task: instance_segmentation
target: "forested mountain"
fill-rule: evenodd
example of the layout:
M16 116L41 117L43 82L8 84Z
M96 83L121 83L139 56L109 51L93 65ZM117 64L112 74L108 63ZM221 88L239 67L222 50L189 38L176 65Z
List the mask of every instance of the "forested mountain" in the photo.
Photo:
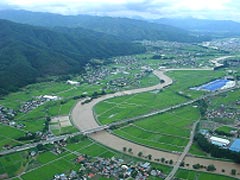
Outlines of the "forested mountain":
M161 19L153 20L153 22L163 24L170 25L187 30L191 31L206 32L223 32L228 33L226 32L236 33L240 33L240 23L228 20L213 20L201 19L189 18L175 19L167 18L163 18Z
M188 31L171 26L167 25L152 23L146 21L130 19L126 18L120 18L104 17L84 15L70 16L65 16L57 14L32 12L26 11L7 10L3 11L0 11L0 18L6 19L17 22L40 26L51 27L61 26L70 27L81 27L99 32L102 32L119 37L126 40L145 40L143 39L152 40L161 40L176 41L187 42L200 41L199 37L192 35Z
M0 20L0 80L0 93L2 94L35 81L37 77L40 77L46 75L54 75L66 73L80 72L84 64L85 64L92 58L101 58L120 55L134 54L137 53L144 52L144 48L140 46L124 40L124 41L116 37L79 28L70 30L62 28L57 28L53 30L46 29L42 27L36 27L29 25L19 24L4 20Z

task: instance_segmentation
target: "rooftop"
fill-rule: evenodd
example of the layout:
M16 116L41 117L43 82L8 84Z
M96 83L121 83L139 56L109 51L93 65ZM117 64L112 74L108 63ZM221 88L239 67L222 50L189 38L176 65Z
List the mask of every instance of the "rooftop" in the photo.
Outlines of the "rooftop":
M230 143L231 142L227 139L220 138L218 137L213 136L209 139L212 141L214 141L222 144L226 144L226 145Z
M229 150L237 152L240 152L240 139L236 139L232 144L229 149Z

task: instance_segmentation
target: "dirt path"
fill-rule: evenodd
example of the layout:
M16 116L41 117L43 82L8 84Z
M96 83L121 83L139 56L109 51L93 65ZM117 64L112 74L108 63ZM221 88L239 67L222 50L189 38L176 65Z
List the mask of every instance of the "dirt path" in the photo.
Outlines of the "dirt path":
M113 94L109 94L101 97L97 99L95 99L89 103L82 105L80 100L72 110L72 121L77 128L81 131L99 127L99 126L94 117L92 109L96 104L104 100L115 97L120 96L127 95L149 91L163 88L168 86L172 84L172 79L164 74L165 71L154 71L154 74L160 79L164 80L164 83L160 84L150 87L119 92ZM167 160L173 160L175 165L181 155L179 154L168 152L161 151L131 142L127 140L123 139L112 134L107 131L103 131L91 134L90 137L96 141L113 149L119 151L123 152L123 147L129 148L133 149L131 155L136 156L141 151L145 157L150 154L152 155L152 160L158 159L163 157ZM219 161L217 160L207 159L192 157L186 157L184 160L185 164L189 165L184 167L192 170L192 165L198 163L202 165L207 166L213 163L217 170L214 172L219 174L230 175L231 169L236 169L240 173L240 165L235 163ZM240 174L239 173L236 177L240 178ZM222 169L224 169L225 173L222 172Z

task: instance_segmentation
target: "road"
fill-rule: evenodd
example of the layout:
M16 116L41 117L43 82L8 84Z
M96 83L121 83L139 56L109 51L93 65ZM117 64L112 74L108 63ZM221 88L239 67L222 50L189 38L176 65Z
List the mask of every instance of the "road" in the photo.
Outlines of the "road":
M192 130L190 135L190 139L182 154L180 156L173 168L172 170L165 179L166 180L170 180L174 178L174 176L179 168L181 164L186 156L190 149L194 139L194 135L196 130L196 127L199 121L196 121L193 125Z
M80 100L72 110L71 117L72 121L75 126L81 131L98 127L100 126L96 121L92 110L95 105L100 102L110 98L138 93L159 89L166 87L172 84L172 79L165 75L164 72L168 70L162 71L154 71L154 74L160 79L164 80L165 82L161 84L155 86L144 88L119 92L112 94L105 95L99 98L95 99L89 103L83 105ZM170 160L170 159L174 161L174 164L177 164L180 157L179 153L173 152L169 152L161 151L148 147L138 144L132 142L126 139L123 139L105 130L100 132L94 133L89 135L89 137L98 142L106 146L118 151L123 152L123 147L132 148L132 155L137 157L138 152L143 152L144 156L145 155L151 154L153 160L163 157L166 159ZM240 169L240 165L230 162L226 162L217 160L200 158L188 156L184 160L185 164L189 164L189 166L184 168L193 169L192 165L199 163L204 166L208 166L210 164L214 164L217 170L216 169L215 173L226 175L230 175L232 169ZM225 169L225 173L222 172L223 167ZM240 178L240 175L235 176ZM204 97L211 96L209 95Z
M36 147L38 145L43 144L41 145L50 144L54 142L63 140L68 138L74 136L73 134L65 135L53 137L46 140L41 140L41 141L29 144L26 144L21 146L17 146L11 149L3 151L0 152L0 156L1 156L17 152L26 150ZM78 132L77 134L79 134Z
M153 90L158 90L163 88L172 84L172 79L165 75L163 71L154 71L153 73L160 79L164 80L164 83L160 83L154 86L138 89L123 91L112 94L108 94L92 100L92 101L86 104L81 104L84 100L77 103L75 107L73 109L71 114L71 118L74 125L81 131L98 127L100 126L96 121L93 113L92 108L98 103L107 99L109 99L115 97L133 94L145 92Z
M94 105L95 105L101 101L118 96L122 96L128 94L132 94L144 92L163 88L168 86L172 84L172 80L163 73L166 71L154 71L154 74L161 79L165 81L164 83L155 86L144 88L126 91L118 92L114 94L110 94L106 95L94 100L87 104L82 105L79 101L72 111L72 121L75 125L80 131L80 132L72 134L54 137L47 140L42 141L34 143L16 147L12 149L0 152L0 155L4 155L33 148L40 144L48 144L53 142L58 141L81 134L86 135L100 143L118 151L122 151L124 146L132 149L132 155L137 157L139 152L141 152L145 155L151 154L153 160L163 157L167 160L174 160L174 165L173 169L167 178L169 179L173 178L179 167L182 161L184 160L185 164L189 164L188 169L192 169L192 165L198 163L202 165L207 166L210 164L214 164L217 169L216 172L220 174L225 174L220 169L224 168L226 173L229 175L232 169L240 169L240 165L234 163L193 157L186 156L190 148L193 141L194 133L196 127L197 121L193 126L189 142L182 153L161 151L148 147L134 143L124 139L118 137L105 130L114 125L118 124L112 124L101 126L96 122L92 109ZM188 105L197 101L204 98L228 91L229 90L223 90L225 91L218 92L204 96L203 96L198 99L193 100L164 109L130 119L118 122L119 124L124 123L128 121L133 121L168 111L177 108ZM239 173L236 177L240 177Z

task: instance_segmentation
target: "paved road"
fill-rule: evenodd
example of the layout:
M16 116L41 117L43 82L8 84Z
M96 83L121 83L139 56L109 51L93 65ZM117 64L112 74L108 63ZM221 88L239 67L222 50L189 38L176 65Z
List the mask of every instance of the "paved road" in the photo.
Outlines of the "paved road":
M21 146L17 146L11 149L3 151L0 152L0 156L9 154L17 152L26 150L36 147L38 145L43 144L41 145L49 144L53 142L60 141L68 138L74 136L74 134L68 134L70 135L65 135L53 137L46 140L41 140L41 141L29 144L26 144ZM76 133L76 135L78 134L80 133Z
M132 90L119 92L114 94L110 94L106 95L94 100L89 103L82 105L80 101L73 109L72 112L72 121L75 126L81 131L101 126L96 122L92 109L96 104L104 100L118 96L120 96L144 92L152 90L159 89L163 88L172 84L172 80L163 73L166 71L154 71L154 74L161 79L165 81L163 84L159 84L151 87ZM112 134L107 131L102 131L96 133L90 134L89 137L95 140L100 143L118 151L123 151L123 147L132 148L133 152L132 153L133 156L137 156L138 152L143 152L144 155L152 154L152 160L164 157L169 160L172 159L175 165L180 156L178 153L161 151L131 142L127 140L123 139ZM240 165L235 163L219 161L217 160L207 159L192 157L185 157L184 162L190 166L184 168L192 169L192 165L199 163L202 165L207 166L210 164L214 164L217 169L215 172L219 174L225 174L230 175L231 169L240 169ZM225 173L222 172L223 167L225 169ZM240 178L240 175L235 176Z
M165 179L166 180L170 180L174 178L174 176L179 168L181 164L186 156L190 149L194 139L194 135L196 130L196 127L199 121L196 121L193 125L190 137L190 139L182 154L180 156L173 168L171 172L169 174Z
M112 94L99 98L94 100L90 103L82 105L80 102L74 107L72 114L72 119L74 123L81 131L77 133L66 135L54 137L47 140L21 146L14 148L10 150L0 152L0 155L5 155L7 154L25 150L35 147L39 144L47 144L81 134L89 135L93 139L99 142L116 150L121 151L123 147L133 148L132 156L137 156L138 152L143 152L144 155L152 154L153 159L158 159L162 157L169 160L172 159L175 163L173 170L168 177L170 179L173 177L190 148L193 140L196 123L194 124L190 139L188 144L185 148L183 153L180 156L180 153L173 153L156 150L151 148L136 144L113 135L106 131L111 125L107 125L101 126L96 123L92 110L92 107L97 103L103 100L117 96L122 96L122 95L138 93L162 88L167 86L171 84L172 82L170 78L163 74L165 72L154 71L154 74L165 81L163 84L159 84L151 87L134 90L125 91ZM240 169L239 165L232 163L213 160L204 159L193 157L185 157L185 163L189 165L190 170L195 161L197 163L201 162L201 164L206 166L210 164L214 164L217 168L218 173L223 173L220 171L223 166L225 168L226 172L230 172L231 169ZM157 111L131 119L130 120L136 120L151 116L171 110L186 105L188 105L200 99L204 98L221 93L222 92L216 92L215 94L203 96L196 100L192 100L172 107ZM119 123L125 123L129 120L124 120Z

